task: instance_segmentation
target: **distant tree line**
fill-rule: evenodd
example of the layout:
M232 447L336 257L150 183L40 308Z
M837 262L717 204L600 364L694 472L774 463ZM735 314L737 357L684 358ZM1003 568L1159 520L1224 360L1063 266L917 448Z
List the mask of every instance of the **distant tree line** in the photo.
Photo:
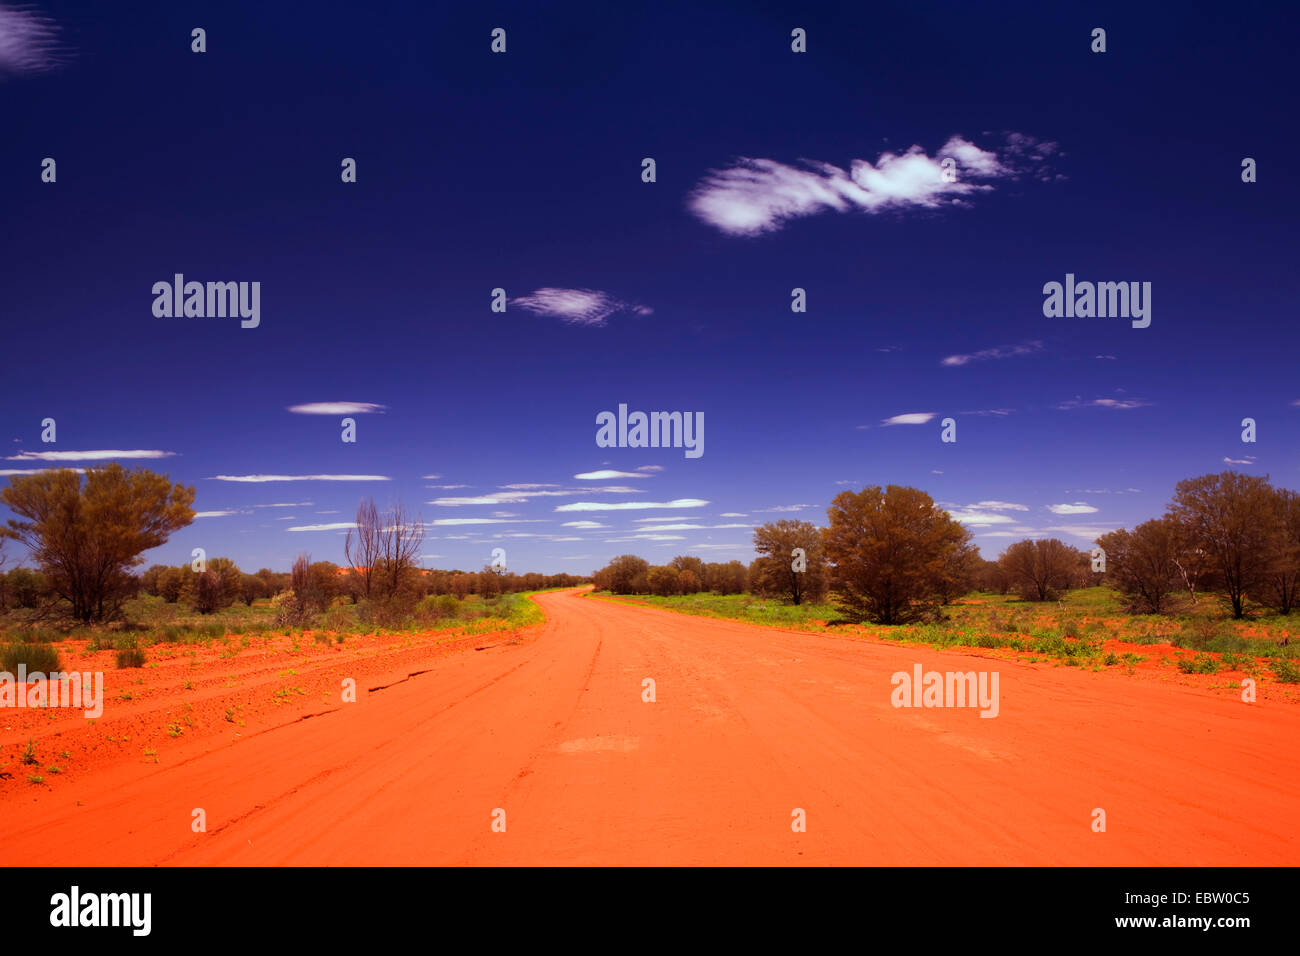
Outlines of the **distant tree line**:
M1229 471L1180 481L1165 516L1098 537L1096 552L1077 549L1055 538L1022 540L1009 545L996 561L982 559L967 530L917 488L892 486L842 492L830 504L827 527L787 519L754 529L755 560L746 570L744 591L797 604L829 599L847 618L891 625L934 618L942 606L974 590L1016 594L1026 601L1053 601L1071 589L1106 584L1125 594L1134 613L1171 613L1188 607L1209 593L1221 598L1234 618L1242 618L1251 603L1286 615L1300 606L1300 493L1272 487L1268 479ZM636 556L622 555L592 577L598 587L621 593L680 594L703 590L729 594L710 582L718 579L680 573L693 558L676 557L668 568L655 568Z
M112 464L80 473L66 468L12 477L0 500L19 516L0 530L0 545L14 539L26 545L37 568L17 567L5 571L6 555L0 547L0 611L16 608L33 610L37 616L67 615L80 622L103 621L119 616L123 603L143 593L208 614L239 604L271 598L283 623L302 624L339 602L361 605L362 618L385 624L408 617L415 604L429 595L483 596L579 585L588 579L568 574L513 573L489 564L478 571L432 570L418 566L425 527L398 504L382 513L371 499L362 500L345 546L349 567L300 555L287 573L263 568L248 574L225 556L177 566L155 564L136 575L144 551L164 544L170 534L192 522L194 489L170 483L166 476Z

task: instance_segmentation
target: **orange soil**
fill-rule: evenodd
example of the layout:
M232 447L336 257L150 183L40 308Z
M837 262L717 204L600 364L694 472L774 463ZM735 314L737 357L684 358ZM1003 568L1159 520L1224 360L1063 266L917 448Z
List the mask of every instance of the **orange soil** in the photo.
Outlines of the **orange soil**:
M0 864L868 864L1293 865L1300 861L1300 836L1292 825L1300 802L1300 707L1263 693L1256 704L1181 678L1223 683L1225 675L1135 679L1114 667L1101 672L835 635L788 631L589 599L569 590L537 596L549 620L522 633L400 648L326 651L304 642L301 654L211 660L208 686L180 690L188 657L152 684L134 713L115 703L93 729L59 716L36 742L44 766L57 748L75 753L56 786L29 784L15 757L20 731L0 738L13 775L0 792ZM983 720L974 709L893 708L889 675L918 663L936 671L996 669L1000 674L1000 715ZM237 669L245 729L224 722L224 671ZM194 703L195 727L174 740L164 732L189 697L214 695ZM119 731L132 737L121 751L74 745ZM276 709L271 692L284 685L303 686L308 694ZM359 703L338 704L338 680L358 676ZM807 811L807 832L791 832L793 809ZM1094 807L1107 811L1106 833L1090 829ZM206 812L207 832L191 832L193 809ZM657 702L642 702L644 678L656 681ZM492 832L496 809L506 811L507 832ZM305 670L302 658L338 654ZM159 763L144 762L142 747L156 748Z

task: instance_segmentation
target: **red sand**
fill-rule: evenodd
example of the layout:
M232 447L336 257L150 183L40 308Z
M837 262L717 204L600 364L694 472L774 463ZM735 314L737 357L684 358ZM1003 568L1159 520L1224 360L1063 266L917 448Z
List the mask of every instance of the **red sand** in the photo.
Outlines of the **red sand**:
M539 595L548 623L521 633L405 649L383 676L359 654L333 671L280 680L277 670L296 665L277 658L260 689L307 682L308 695L279 711L269 703L245 729L208 716L179 739L151 729L159 763L145 762L133 739L128 753L70 760L69 775L52 786L32 786L12 759L0 798L0 864L868 864L1295 865L1300 857L1294 822L1300 803L1300 707L1264 693L1253 705L1205 686L1010 660L744 624L588 599L570 591ZM1000 715L982 720L975 709L895 709L889 675L920 662L928 670L999 670ZM101 724L37 740L43 765L70 739L113 732L112 704ZM348 672L358 675L360 703L346 705L322 701ZM150 729L170 706L173 721L185 694L157 689ZM793 808L807 811L807 833L791 832ZM1107 811L1107 832L1090 829L1094 807ZM206 811L207 833L191 832L193 809ZM642 703L642 679L656 681L657 702ZM496 808L506 810L506 833L491 831ZM368 695L363 689L426 671Z

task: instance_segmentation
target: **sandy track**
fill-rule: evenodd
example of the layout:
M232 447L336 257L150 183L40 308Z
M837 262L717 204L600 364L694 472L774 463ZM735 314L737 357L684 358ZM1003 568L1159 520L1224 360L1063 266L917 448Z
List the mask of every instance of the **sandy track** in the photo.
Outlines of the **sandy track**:
M159 768L117 767L35 802L10 804L0 823L0 863L85 865L448 864L1012 864L1295 865L1300 853L1294 822L1300 803L1300 708L1280 702L1241 703L1233 696L1097 673L765 628L595 600L562 591L539 596L549 620L525 641L431 661L427 672L368 695L363 701ZM1000 716L982 720L975 709L893 708L890 675L918 663L937 670L999 670ZM807 811L807 833L791 832L792 809ZM191 832L193 809L206 811L207 833ZM1107 833L1091 831L1093 808L1107 813ZM642 680L656 681L657 702L642 702ZM490 829L496 808L506 811L506 832Z

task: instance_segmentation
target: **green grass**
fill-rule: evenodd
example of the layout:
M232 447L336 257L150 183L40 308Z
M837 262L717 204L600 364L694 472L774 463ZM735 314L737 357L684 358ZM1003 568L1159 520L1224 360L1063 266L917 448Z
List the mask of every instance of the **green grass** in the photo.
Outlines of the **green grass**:
M1014 596L975 592L942 609L942 621L899 626L862 625L868 632L887 641L942 647L974 647L1032 655L1030 659L1093 669L1120 665L1131 675L1143 657L1128 651L1118 656L1102 647L1107 638L1134 644L1167 644L1194 652L1172 662L1186 673L1213 674L1222 669L1241 669L1252 673L1259 658L1271 660L1276 678L1283 683L1300 672L1291 661L1300 654L1300 641L1281 647L1277 642L1293 628L1300 631L1300 617L1253 613L1247 621L1232 621L1213 597L1204 597L1189 613L1179 616L1125 614L1123 596L1105 587L1096 587L1067 592L1060 601L1026 602ZM722 596L708 593L667 597L645 595L615 596L600 591L598 599L629 600L684 613L741 620L756 624L813 630L846 623L833 605L793 605L749 595Z
M842 616L831 604L805 604L797 606L786 604L774 599L760 598L749 594L731 595L720 595L708 593L677 596L629 595L626 599L668 609L701 616L737 619L759 624L788 627L811 626L817 621L836 622L844 620ZM615 600L624 600L623 596L615 596ZM608 596L606 592L601 592L602 597Z

